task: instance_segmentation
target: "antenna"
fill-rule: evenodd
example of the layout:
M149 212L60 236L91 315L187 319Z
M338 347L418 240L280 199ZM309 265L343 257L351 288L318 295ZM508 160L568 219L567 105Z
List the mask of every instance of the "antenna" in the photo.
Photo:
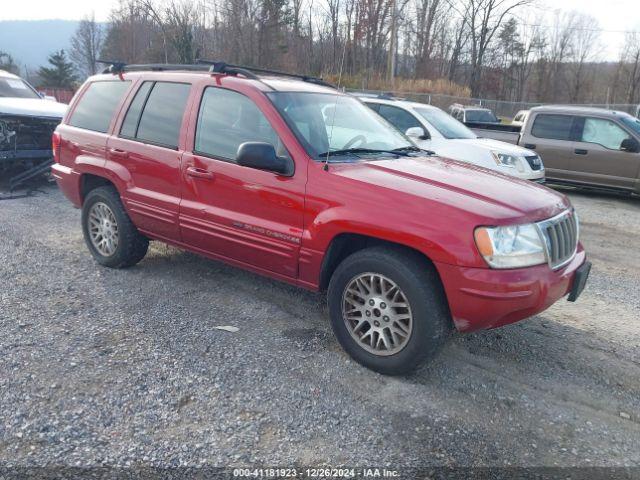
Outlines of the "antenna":
M328 171L330 148L333 132L335 121L335 117L337 109L337 105L339 97L339 90L341 87L341 77L342 77L347 41L344 41L343 49L340 66L339 73L338 81L336 87L337 92L335 98L334 109L332 117L331 127L326 157L324 162L323 169L324 171Z

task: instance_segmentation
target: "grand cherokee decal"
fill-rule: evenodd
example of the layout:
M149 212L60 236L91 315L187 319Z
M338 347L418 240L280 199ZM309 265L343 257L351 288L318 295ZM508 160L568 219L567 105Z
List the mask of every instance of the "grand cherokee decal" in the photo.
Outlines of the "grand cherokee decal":
M257 226L248 224L241 222L233 222L233 227L239 228L255 233L266 236L283 240L293 243L300 244L300 238L293 236L270 230Z

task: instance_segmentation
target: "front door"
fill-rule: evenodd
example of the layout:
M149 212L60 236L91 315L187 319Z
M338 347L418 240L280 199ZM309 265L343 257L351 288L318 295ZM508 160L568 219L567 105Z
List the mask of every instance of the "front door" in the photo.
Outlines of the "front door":
M298 256L303 228L303 216L306 169L299 166L290 177L238 165L235 160L238 147L245 142L265 142L273 144L278 155L293 161L273 127L253 100L238 92L218 87L207 87L204 91L197 118L193 152L184 153L182 167L183 193L180 211L180 226L183 242L193 248L207 253L213 256L262 271L274 273L292 279L297 277Z
M577 140L574 144L573 156L570 167L578 181L609 187L630 189L634 188L640 167L640 154L620 150L624 139L628 139L632 136L618 124L608 119L592 117L585 117L580 119L580 127L578 131Z

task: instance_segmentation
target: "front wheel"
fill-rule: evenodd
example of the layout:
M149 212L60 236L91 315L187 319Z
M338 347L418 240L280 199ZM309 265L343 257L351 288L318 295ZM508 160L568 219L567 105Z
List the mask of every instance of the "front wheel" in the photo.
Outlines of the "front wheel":
M337 268L331 279L328 291L328 299L332 328L342 347L358 362L371 369L385 374L394 375L408 373L431 358L442 346L450 333L452 324L444 292L434 267L417 254L393 248L375 247L359 251L345 259Z
M114 187L104 186L90 191L83 204L82 211L82 224L85 241L92 255L99 264L113 268L125 268L136 264L145 256L148 249L149 240L138 231L127 214L117 191Z

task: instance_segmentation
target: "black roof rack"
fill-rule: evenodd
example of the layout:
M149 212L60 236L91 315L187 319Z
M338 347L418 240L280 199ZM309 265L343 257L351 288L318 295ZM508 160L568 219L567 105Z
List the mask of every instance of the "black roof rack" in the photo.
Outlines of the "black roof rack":
M316 77L260 68L235 65L224 62L220 62L198 59L195 64L127 64L123 62L100 60L97 62L109 65L101 72L104 74L112 73L113 74L136 71L186 71L216 73L235 75L240 74L247 78L255 80L260 80L257 74L280 76L299 79L303 81L333 88L337 88L336 87L320 78Z
M276 70L245 66L234 65L223 62L217 62L203 59L196 60L197 64L211 65L218 71L221 73L226 73L230 69L232 70L237 69L260 74L280 76L299 79L307 82L329 87L336 88L335 86L325 81L321 78L302 74L297 74Z

